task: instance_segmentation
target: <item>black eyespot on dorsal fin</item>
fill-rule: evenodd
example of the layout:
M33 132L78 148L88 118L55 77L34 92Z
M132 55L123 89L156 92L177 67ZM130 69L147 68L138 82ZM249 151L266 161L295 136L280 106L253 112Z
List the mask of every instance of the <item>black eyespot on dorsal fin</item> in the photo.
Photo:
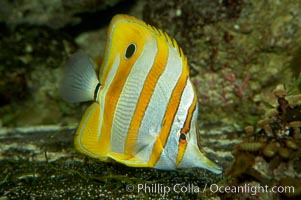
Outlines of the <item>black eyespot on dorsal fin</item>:
M186 140L186 134L181 133L180 135L180 139L185 140Z

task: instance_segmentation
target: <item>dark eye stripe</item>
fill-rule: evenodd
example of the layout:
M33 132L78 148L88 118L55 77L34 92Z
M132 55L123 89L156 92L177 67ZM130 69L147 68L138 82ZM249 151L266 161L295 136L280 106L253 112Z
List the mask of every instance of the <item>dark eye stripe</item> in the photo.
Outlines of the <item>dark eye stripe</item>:
M125 55L124 54L125 59L128 59L134 55L136 50L136 45L132 43L132 44L129 45L126 50Z

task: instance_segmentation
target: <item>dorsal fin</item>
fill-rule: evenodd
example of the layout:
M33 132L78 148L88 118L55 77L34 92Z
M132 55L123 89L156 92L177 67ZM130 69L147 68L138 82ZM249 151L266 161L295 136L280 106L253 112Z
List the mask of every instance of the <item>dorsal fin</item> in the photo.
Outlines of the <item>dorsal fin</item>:
M121 19L126 19L130 21L134 21L136 23L146 27L152 32L156 34L158 37L163 38L172 46L176 49L180 57L182 57L183 61L186 61L186 59L181 48L178 45L175 39L169 37L169 36L166 32L161 30L161 29L155 27L141 20L136 18L136 17L120 14L119 14L115 16L112 21L111 24L113 24L117 21Z
M165 41L176 49L179 55L183 60L184 61L186 61L186 59L181 48L178 45L175 39L174 38L170 38L168 34L160 29L158 29L155 27L151 25L147 24L146 24L150 30L154 32L154 33L159 36L157 37L164 38L165 40Z

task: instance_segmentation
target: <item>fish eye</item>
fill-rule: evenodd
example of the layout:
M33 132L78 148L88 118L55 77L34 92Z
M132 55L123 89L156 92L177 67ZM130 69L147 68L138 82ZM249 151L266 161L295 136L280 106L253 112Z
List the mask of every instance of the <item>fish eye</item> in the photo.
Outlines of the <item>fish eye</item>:
M130 43L126 49L125 54L124 56L126 60L127 59L128 59L134 55L136 50L136 44L132 43L131 44Z

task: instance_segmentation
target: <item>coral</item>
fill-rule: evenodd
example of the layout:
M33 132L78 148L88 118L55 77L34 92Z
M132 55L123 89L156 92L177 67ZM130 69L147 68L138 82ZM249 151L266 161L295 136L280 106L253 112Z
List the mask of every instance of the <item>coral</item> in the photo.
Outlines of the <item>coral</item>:
M294 186L296 191L293 193L284 193L281 195L288 197L295 197L301 194L300 191L301 183L299 180L301 176L300 163L301 155L301 151L299 147L301 144L301 114L301 97L299 94L295 95L288 95L287 92L281 84L274 90L274 94L277 100L277 106L268 112L266 118L262 119L257 122L257 128L250 126L246 127L242 142L237 145L233 153L235 160L232 165L228 168L226 173L227 175L235 178L236 184L240 184L242 180L245 181L249 179L254 181L258 181L261 185L267 184L275 186L275 185L286 186Z
M214 124L218 123L224 126L230 126L234 124L244 126L252 121L256 121L263 112L260 106L260 101L257 97L262 91L268 91L279 83L289 84L293 76L298 75L299 68L300 52L301 30L300 21L301 17L300 4L289 0L278 2L271 0L267 1L253 2L241 0L229 0L197 1L187 0L183 2L175 0L158 2L154 1L148 1L143 18L148 22L167 31L170 35L175 37L187 56L191 71L191 75L198 92L201 113L200 118L204 124ZM291 60L293 54L295 59ZM230 116L228 111L232 111Z

